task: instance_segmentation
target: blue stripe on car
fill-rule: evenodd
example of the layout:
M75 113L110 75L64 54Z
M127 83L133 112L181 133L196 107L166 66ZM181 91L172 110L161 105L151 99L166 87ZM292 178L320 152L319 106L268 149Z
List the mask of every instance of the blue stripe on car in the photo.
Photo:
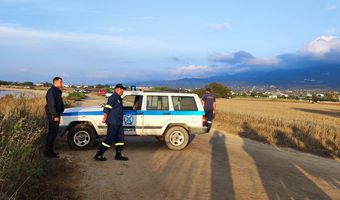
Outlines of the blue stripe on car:
M128 114L133 115L204 115L204 111L162 111L159 110L155 111L124 111L124 115ZM86 115L90 116L99 115L103 115L103 111L86 111L84 112L69 112L63 113L62 117L63 116L84 116Z

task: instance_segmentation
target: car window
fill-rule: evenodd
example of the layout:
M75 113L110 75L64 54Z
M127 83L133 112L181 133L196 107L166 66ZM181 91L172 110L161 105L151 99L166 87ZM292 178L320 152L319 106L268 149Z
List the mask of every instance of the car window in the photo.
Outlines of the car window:
M183 110L196 111L198 110L194 97L180 96L173 96L172 99L174 110Z
M166 96L147 96L147 110L169 110L169 104L168 97Z
M142 105L142 101L143 97L142 95L128 95L123 98L123 106L124 110L141 110Z

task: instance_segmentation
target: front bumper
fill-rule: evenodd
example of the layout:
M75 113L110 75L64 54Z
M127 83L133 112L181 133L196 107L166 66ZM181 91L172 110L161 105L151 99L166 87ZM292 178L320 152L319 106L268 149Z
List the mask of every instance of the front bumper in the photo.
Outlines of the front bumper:
M198 135L208 133L209 131L208 127L189 127L189 133L191 134Z

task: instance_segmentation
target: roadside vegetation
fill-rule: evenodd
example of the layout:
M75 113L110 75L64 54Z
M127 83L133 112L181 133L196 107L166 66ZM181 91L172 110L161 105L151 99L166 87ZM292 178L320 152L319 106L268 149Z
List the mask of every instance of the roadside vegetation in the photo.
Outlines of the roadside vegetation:
M72 92L68 94L67 99L76 101L80 101L86 98L87 97L85 93L77 92Z
M217 114L215 120L215 126L219 129L245 137L263 142L285 147L291 147L303 151L326 157L339 158L340 138L340 110L338 105L328 105L304 103L292 102L266 101L254 100L233 100L219 99L217 103Z
M217 98L230 98L232 96L231 91L231 89L227 87L222 84L214 82L212 83L207 84L204 88L200 88L193 91L193 93L195 93L200 97L202 97L205 93L206 88L210 88L212 91L212 92L216 97Z
M0 199L51 199L53 195L72 199L72 195L68 192L62 192L55 195L55 190L61 190L57 188L60 187L49 183L51 176L48 169L52 166L43 154L44 137L47 131L47 124L44 111L45 97L25 96L23 95L19 96L7 95L0 98L0 187ZM57 166L62 168L63 164L61 160ZM53 169L54 170L64 170L62 169Z

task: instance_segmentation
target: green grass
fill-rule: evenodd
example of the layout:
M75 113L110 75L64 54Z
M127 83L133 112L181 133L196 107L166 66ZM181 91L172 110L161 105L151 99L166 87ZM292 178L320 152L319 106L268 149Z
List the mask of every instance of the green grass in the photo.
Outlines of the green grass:
M73 93L69 93L67 97L68 99L78 101L85 99L87 97L86 94L78 92L71 92Z

